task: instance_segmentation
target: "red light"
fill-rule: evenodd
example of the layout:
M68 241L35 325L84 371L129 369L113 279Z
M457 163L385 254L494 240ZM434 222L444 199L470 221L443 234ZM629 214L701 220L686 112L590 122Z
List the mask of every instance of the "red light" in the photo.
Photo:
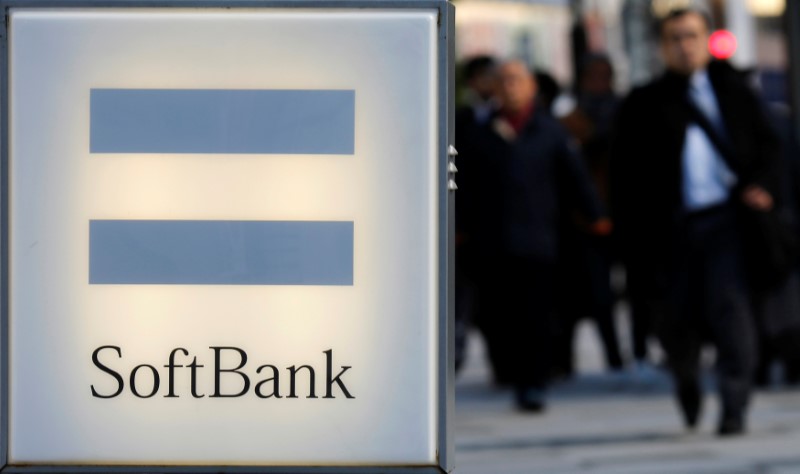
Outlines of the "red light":
M736 37L732 32L725 30L717 30L709 37L709 51L716 59L727 59L734 55L737 48L737 41Z

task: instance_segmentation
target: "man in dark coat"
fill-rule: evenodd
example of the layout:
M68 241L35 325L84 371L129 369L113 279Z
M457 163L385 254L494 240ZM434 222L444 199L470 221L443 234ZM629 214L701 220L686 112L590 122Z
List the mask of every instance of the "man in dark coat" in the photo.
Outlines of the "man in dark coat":
M659 26L661 49L668 70L651 84L634 90L624 102L619 115L617 135L612 147L611 196L612 216L631 279L645 289L655 313L655 329L666 352L676 384L676 394L688 428L693 429L699 420L702 396L699 379L701 346L708 338L717 350L718 387L722 410L718 431L721 436L743 433L756 352L754 327L747 283L741 222L742 209L765 213L774 206L775 186L773 167L780 150L757 97L731 65L712 60L707 47L711 24L701 10L676 10L662 20Z
M550 320L553 307L554 278L558 244L557 223L563 199L574 201L598 230L609 227L608 220L601 220L600 204L584 166L559 123L533 101L537 92L535 80L522 61L509 61L498 68L498 97L501 107L486 123L473 129L469 137L461 135L459 147L460 188L457 206L461 206L459 228L463 230L465 251L472 255L480 298L477 322L484 334L497 382L514 385L519 409L539 412L544 406L544 392L550 373Z
M455 119L456 149L470 151L473 147L469 141L476 135L476 130L485 126L496 110L497 106L495 98L496 84L496 60L488 56L477 56L467 61L463 66L465 86L464 97L465 103L457 109ZM474 279L474 261L468 247L464 245L464 234L461 223L466 222L464 211L468 209L460 204L460 192L456 204L456 253L455 276L455 368L457 374L466 360L468 333L471 325L475 323L473 314L480 297ZM457 163L460 168L465 156L457 158Z

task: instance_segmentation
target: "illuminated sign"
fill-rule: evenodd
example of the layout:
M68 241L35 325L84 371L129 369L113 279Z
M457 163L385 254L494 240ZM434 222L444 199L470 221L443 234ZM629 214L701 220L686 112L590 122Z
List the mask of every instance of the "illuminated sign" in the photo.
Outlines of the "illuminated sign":
M269 1L227 2L75 2L4 0L2 126L3 359L5 364L1 465L58 468L177 470L203 466L221 472L241 470L323 472L438 472L452 470L450 334L452 243L451 103L453 7L444 1L396 2L308 2L297 8Z

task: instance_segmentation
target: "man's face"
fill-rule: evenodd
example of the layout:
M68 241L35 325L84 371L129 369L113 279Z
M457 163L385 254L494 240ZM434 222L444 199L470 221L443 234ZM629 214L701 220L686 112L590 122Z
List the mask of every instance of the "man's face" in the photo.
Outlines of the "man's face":
M499 79L498 96L504 108L512 113L521 111L526 107L532 103L537 91L535 80L524 64L519 61L512 61L502 65L499 70Z
M680 74L689 75L703 68L710 62L711 58L708 48L709 31L705 22L701 15L695 12L691 12L667 21L663 26L661 38L661 51L667 68Z
M469 81L468 85L482 100L488 100L495 94L496 88L496 75L493 69L489 69L484 71Z
M606 94L610 94L613 90L613 72L611 66L607 63L603 61L594 61L586 66L586 70L582 78L581 87L582 92L590 95L597 96Z

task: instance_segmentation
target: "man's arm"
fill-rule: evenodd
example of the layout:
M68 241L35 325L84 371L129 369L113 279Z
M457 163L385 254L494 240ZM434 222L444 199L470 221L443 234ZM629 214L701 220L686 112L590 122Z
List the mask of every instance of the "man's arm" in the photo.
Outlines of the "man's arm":
M589 224L590 232L600 235L608 235L611 230L611 224L591 178L585 163L581 156L576 143L565 135L562 141L557 159L557 164L560 183L565 184L565 190L570 201L574 202L577 208Z

